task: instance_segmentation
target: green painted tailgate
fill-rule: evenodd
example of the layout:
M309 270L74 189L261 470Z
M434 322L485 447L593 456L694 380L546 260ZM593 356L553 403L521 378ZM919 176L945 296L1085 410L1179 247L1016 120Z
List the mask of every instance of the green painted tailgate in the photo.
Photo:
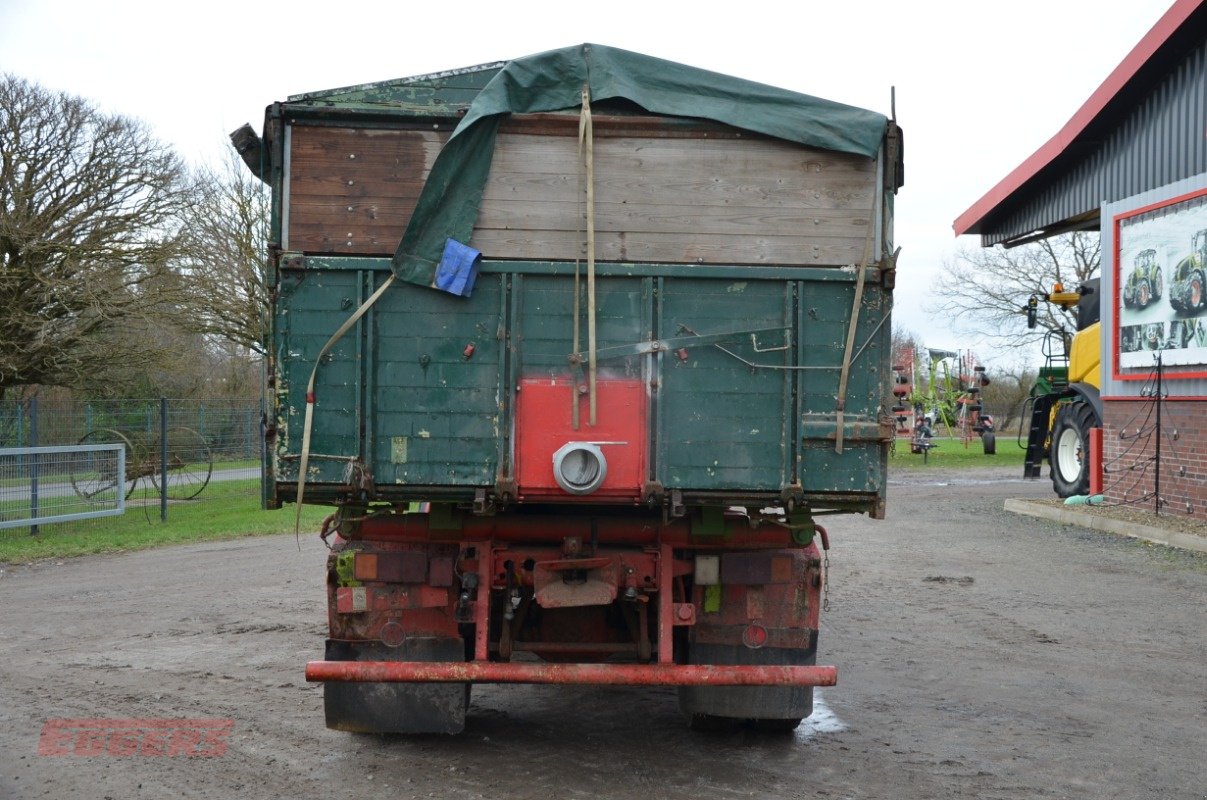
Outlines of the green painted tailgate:
M879 402L888 379L889 296L869 269L850 368L842 453L836 452L836 397L855 288L854 270L607 264L599 268L596 308L600 375L642 380L649 388L649 480L701 503L724 504L772 500L790 490L819 507L870 509L883 502L886 449ZM574 264L487 261L472 298L460 298L409 284L393 284L318 367L307 498L328 502L352 477L367 469L379 497L390 499L472 499L478 489L490 494L512 473L515 393L522 378L568 376L574 344ZM389 259L308 257L303 268L282 270L274 318L278 435L274 463L279 498L291 498L300 454L307 379L323 344L389 275ZM580 282L580 318L585 319L585 282ZM586 351L586 325L580 322L580 351Z

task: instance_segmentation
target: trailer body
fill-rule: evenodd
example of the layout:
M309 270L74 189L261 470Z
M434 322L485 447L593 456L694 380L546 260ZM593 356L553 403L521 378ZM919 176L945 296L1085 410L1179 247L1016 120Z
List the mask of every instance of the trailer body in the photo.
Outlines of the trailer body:
M263 138L244 157L274 190L269 273L273 288L268 503L315 502L336 507L326 526L330 634L325 659L307 669L310 679L326 681L328 725L349 730L458 731L472 682L670 683L692 720L753 719L768 727L792 726L811 711L811 686L834 682L834 668L814 666L824 566L815 516L832 513L884 514L886 458L894 423L880 403L890 379L893 198L901 182L900 131L879 115L590 44L510 62L296 97L268 107ZM444 201L473 223L466 245L482 254L468 298L415 281L406 243L447 227L431 203ZM582 89L583 103L561 109L544 94L521 109L498 111L496 98L523 96L521 74ZM475 209L447 199L473 180L456 171L489 148ZM495 128L471 148L467 123L481 118Z

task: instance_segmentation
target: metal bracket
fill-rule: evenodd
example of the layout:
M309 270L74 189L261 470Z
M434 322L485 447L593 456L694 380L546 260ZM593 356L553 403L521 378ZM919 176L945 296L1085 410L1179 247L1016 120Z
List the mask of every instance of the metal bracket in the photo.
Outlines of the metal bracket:
M755 353L781 352L790 349L790 344L788 341L789 330L784 330L784 335L785 343L779 346L760 348L758 344L757 334L753 333L750 335L752 348Z
M670 518L681 518L686 514L686 510L683 501L681 490L676 489L671 491L671 499L669 511Z
M759 333L783 332L786 340L790 332L782 326L709 334L697 334L685 325L680 325L679 330L690 335L643 341L628 345L622 345L597 349L597 358L610 358L637 355L655 355L659 353L672 351L683 345L689 344L707 344L736 339L749 335L754 342ZM572 353L567 357L572 366L584 363L586 355L582 353ZM775 349L788 349L786 344L784 347Z
M488 495L484 488L477 488L475 492L472 510L474 515L479 516L492 516L497 512L497 507L492 497Z

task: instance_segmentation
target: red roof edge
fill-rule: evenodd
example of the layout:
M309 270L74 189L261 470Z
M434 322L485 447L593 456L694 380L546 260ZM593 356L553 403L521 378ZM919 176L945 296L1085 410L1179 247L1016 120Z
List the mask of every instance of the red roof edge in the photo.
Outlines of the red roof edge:
M999 205L1065 151L1146 63L1201 4L1204 0L1177 0L1054 137L1042 146L954 221L953 228L956 236L968 233Z

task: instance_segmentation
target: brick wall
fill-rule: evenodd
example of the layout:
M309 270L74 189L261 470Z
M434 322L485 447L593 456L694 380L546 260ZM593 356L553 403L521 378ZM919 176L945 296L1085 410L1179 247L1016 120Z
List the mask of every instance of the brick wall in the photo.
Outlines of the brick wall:
M1160 486L1161 512L1207 520L1207 401L1167 399L1161 404L1161 431L1156 430L1157 412L1152 398L1105 400L1104 405L1104 493L1108 503L1130 502L1151 509L1154 505L1153 491L1157 474L1155 456L1160 434Z

